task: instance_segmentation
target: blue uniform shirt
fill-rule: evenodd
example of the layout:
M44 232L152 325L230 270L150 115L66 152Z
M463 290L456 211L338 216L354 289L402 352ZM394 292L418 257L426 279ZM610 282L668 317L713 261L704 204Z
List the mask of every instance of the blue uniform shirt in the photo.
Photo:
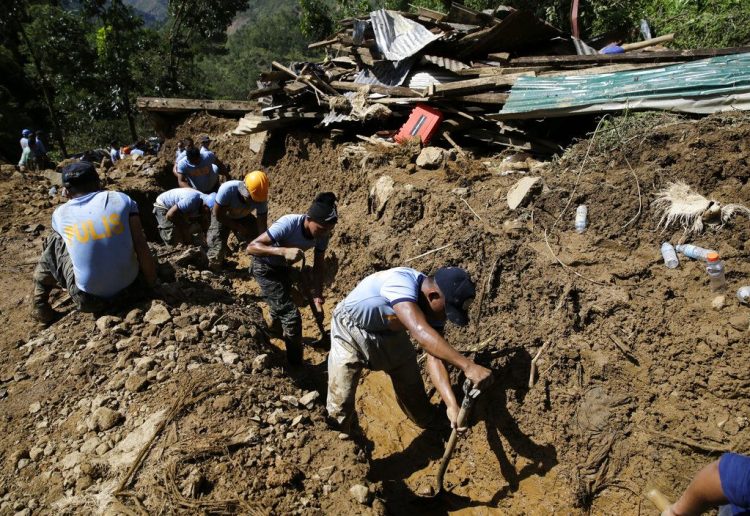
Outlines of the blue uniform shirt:
M719 473L722 490L725 496L730 503L733 515L737 515L750 516L750 457L732 453L727 453L722 455L719 461Z
M52 228L63 237L73 265L76 284L80 290L96 296L107 298L112 297L131 284L138 277L139 265L133 245L130 226L130 216L138 213L138 205L124 193L108 191L98 191L73 199L56 209L52 217Z
M270 226L266 232L269 236L274 247L281 247L298 248L304 251L314 248L316 252L323 252L328 248L329 237L317 239L307 237L304 232L304 222L307 215L301 214L290 214L282 217L277 220ZM286 262L284 258L279 256L265 256L257 258L271 265L285 266Z
M393 307L400 302L418 302L420 289L426 276L422 273L414 269L406 267L398 267L372 274L363 279L343 301L343 306L360 328L374 332L390 331L389 323L397 318ZM438 329L442 328L442 322L429 322L432 327Z
M160 206L168 210L174 206L177 205L179 211L185 214L198 214L202 208L204 195L196 190L189 188L176 188L167 191L159 195L156 200L156 205Z
M258 216L267 214L268 210L268 206L267 201L261 202L257 202L242 196L238 188L242 181L236 180L232 180L224 183L220 186L215 199L216 204L228 208L228 214L229 218L236 219L244 218L251 214L254 209Z
M213 191L218 183L219 179L218 172L218 167L212 163L210 159L201 158L200 162L196 165L191 164L186 158L178 162L177 169L177 173L184 176L192 187L204 193L209 193Z

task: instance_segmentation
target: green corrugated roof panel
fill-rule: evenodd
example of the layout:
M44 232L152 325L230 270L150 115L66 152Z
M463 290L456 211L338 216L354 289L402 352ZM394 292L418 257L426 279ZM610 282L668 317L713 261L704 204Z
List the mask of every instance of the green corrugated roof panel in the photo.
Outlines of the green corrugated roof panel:
M659 109L683 112L708 114L719 111L750 110L750 52L694 61L689 63L639 70L587 75L548 77L521 77L516 81L498 118L527 118L565 116L570 114L615 111L627 109Z

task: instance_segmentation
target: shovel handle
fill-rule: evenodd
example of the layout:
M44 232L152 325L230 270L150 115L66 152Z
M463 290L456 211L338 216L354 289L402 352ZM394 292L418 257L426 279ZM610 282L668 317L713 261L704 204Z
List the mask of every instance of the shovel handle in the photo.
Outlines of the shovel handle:
M654 488L647 491L645 495L647 499L651 501L657 508L661 512L667 509L671 504L670 500L660 491Z
M456 422L456 428L453 428L450 436L443 456L440 465L437 476L437 493L443 491L443 484L444 476L452 455L457 443L458 435L458 429L464 426L470 410L473 405L475 398L470 396L469 393L472 389L471 382L467 380L464 385L464 397Z

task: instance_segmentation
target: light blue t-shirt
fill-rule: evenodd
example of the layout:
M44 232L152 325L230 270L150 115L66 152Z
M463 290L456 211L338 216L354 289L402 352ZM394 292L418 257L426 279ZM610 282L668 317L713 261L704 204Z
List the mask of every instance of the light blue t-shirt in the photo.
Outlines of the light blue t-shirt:
M186 157L186 153L187 151L185 149L181 150L177 149L175 155L175 163L179 164L180 161Z
M358 326L366 330L374 332L390 331L389 322L398 319L392 307L401 302L418 302L420 289L426 276L422 273L414 269L406 267L397 267L372 274L363 279L343 301L344 308L351 315ZM441 322L428 321L433 328L439 329L444 326Z
M268 205L267 201L259 202L243 197L238 189L242 181L236 180L230 180L222 184L217 192L215 201L218 205L228 208L228 216L232 219L238 219L246 217L251 214L253 210L259 215L263 215L268 213Z
M202 158L208 160L213 164L216 164L217 162L215 153L212 151L203 146L201 146L199 151Z
M22 150L28 147L28 138L24 137L22 137L19 142Z
M200 162L196 165L191 164L187 158L178 161L177 169L177 173L182 174L188 181L192 187L204 193L209 193L214 190L219 180L218 171L218 167L212 163L210 159L201 158Z
M76 284L80 290L99 297L110 298L131 284L138 276L139 266L132 240L130 225L130 216L138 213L138 206L130 197L121 192L99 191L73 199L56 209L52 217L52 228L63 237L73 265Z
M278 219L268 228L266 232L269 236L274 247L281 247L298 248L304 251L314 248L316 252L323 252L327 249L329 241L328 237L316 239L306 237L304 230L304 222L307 216L303 214L288 214ZM285 266L286 262L284 258L279 256L265 256L257 258L271 265Z
M118 149L114 148L110 148L110 155L111 161L113 164L117 162L120 158L120 154Z
M174 206L177 205L179 211L188 215L198 214L202 207L204 194L194 189L188 188L176 188L167 191L161 194L157 197L155 205L160 206L168 210Z

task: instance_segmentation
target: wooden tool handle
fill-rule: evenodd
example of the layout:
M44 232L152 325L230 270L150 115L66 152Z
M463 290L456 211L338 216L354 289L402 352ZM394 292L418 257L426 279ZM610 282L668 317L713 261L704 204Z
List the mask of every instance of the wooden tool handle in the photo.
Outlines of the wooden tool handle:
M667 509L671 504L670 500L659 490L654 488L647 491L645 495L647 499L651 501L655 505L659 511L663 511Z

